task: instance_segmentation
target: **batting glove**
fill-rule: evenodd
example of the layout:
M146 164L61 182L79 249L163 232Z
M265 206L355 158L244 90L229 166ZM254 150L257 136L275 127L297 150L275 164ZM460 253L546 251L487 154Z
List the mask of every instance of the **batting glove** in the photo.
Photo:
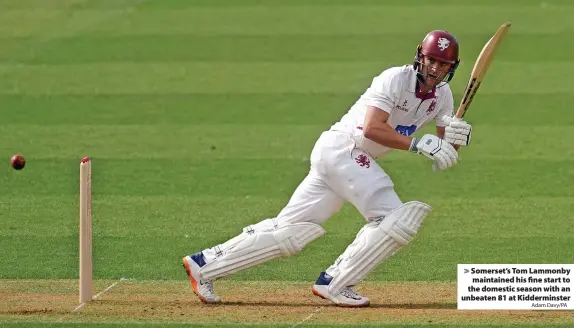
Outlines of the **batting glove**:
M445 133L444 140L449 143L453 145L468 146L471 140L472 126L466 122L459 118L455 117L446 116L442 118L444 121L449 122L449 125L445 127Z

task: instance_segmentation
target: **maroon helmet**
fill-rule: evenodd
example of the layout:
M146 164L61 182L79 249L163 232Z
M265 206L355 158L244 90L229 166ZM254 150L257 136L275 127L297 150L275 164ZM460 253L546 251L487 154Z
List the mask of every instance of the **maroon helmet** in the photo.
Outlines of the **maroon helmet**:
M435 30L428 33L420 44L418 46L413 67L420 73L422 55L434 58L434 59L452 64L451 68L446 76L445 81L448 82L452 79L460 61L459 56L459 45L455 36L443 30Z

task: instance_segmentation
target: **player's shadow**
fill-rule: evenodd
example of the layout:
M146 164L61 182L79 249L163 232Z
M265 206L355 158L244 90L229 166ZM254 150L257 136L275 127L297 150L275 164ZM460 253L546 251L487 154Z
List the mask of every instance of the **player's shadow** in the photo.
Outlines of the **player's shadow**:
M215 306L245 306L268 307L316 307L320 306L329 307L337 307L337 305L327 303L327 304L295 302L246 302L239 301L235 302L223 302ZM457 309L457 303L425 303L419 304L407 303L375 304L371 303L370 308L391 309Z
M371 304L370 307L375 308L401 309L457 309L457 303L424 303L420 304L404 303L396 303L394 304Z
M266 307L317 307L322 305L320 304L312 303L292 302L286 303L288 302L244 302L240 301L232 302L227 302L223 301L215 306L243 306Z

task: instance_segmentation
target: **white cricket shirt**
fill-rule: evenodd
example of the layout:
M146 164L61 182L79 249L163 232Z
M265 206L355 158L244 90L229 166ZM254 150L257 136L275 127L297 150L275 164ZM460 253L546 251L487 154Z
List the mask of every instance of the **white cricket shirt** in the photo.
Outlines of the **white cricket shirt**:
M373 106L390 113L388 124L401 134L409 136L421 128L431 120L435 120L437 126L444 126L449 125L441 119L444 115L453 116L454 106L452 93L448 84L434 89L423 98L419 97L416 92L416 72L411 64L398 67L389 68L374 78L371 85L343 117L331 127L331 130L349 133L356 142L358 147L370 153L373 158L381 157L388 153L391 149L364 137L362 129L368 106Z

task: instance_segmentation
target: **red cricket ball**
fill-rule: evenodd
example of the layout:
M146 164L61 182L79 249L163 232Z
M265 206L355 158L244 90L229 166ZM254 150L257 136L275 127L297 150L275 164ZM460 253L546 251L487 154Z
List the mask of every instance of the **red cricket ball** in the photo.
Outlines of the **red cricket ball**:
M20 154L15 154L17 155L12 156L11 161L11 165L14 169L19 170L23 169L25 166L25 161L24 157Z

